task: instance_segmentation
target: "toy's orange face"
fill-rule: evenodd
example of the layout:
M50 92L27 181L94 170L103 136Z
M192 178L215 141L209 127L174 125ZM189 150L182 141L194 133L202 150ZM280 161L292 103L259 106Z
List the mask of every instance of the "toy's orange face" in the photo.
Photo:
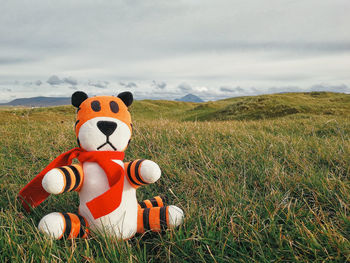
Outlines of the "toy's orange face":
M131 93L127 93L129 97L131 94L131 102L124 97L102 96L87 98L86 94L77 92L79 95L72 95L72 104L78 108L77 115L77 119L75 127L75 131L78 139L78 142L82 148L88 151L124 151L126 148L131 137L132 130L131 117L126 104L130 105L132 101L132 97Z

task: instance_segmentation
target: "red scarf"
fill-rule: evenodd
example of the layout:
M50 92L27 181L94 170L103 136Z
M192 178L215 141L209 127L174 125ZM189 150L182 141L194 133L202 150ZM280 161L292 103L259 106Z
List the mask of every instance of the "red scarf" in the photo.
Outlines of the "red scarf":
M97 219L110 213L120 206L122 197L124 178L124 169L112 160L124 160L124 152L106 151L95 151L89 152L79 148L73 148L73 149L60 155L55 159L20 191L19 196L25 209L29 212L31 207L36 207L46 199L50 194L46 192L42 186L42 179L47 172L54 168L71 164L73 159L76 158L82 163L87 162L97 162L106 174L111 188L101 195L86 203L87 206L94 218Z

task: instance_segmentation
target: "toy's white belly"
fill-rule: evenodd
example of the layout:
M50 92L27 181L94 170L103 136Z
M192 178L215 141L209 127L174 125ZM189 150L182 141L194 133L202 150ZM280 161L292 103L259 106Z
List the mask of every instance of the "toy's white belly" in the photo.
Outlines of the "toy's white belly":
M86 205L86 203L105 192L110 188L107 177L104 171L97 163L85 162L83 165L84 177L84 181L81 189L79 193L80 201L79 211L81 215L85 217L87 220L91 229L104 232L111 235L114 235L118 238L126 239L131 237L136 233L137 227L137 207L136 190L129 184L124 172L124 185L121 204L118 208L109 214L95 220ZM125 167L121 161L117 161L123 168Z

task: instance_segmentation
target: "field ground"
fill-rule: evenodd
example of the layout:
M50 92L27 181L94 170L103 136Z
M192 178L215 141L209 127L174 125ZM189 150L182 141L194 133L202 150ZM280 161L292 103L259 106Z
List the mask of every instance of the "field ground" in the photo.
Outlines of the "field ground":
M350 96L342 94L320 93L308 94L285 94L240 98L199 104L163 101L137 101L132 107L135 128L132 141L126 152L126 159L145 158L154 160L162 168L163 174L158 182L138 190L138 200L152 197L158 194L165 195L185 212L185 223L180 227L161 234L150 233L139 235L128 241L117 241L97 234L87 239L51 241L37 231L36 226L42 216L53 211L76 212L78 204L77 194L72 193L51 197L28 216L15 199L20 189L59 154L76 146L73 129L74 123L74 110L71 106L31 109L20 109L6 108L0 109L0 169L0 262L203 262L350 262L350 118Z

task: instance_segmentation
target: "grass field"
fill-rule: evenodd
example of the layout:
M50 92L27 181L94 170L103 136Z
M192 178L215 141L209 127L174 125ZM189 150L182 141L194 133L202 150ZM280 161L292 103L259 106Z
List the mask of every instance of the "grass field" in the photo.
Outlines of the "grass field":
M42 216L53 211L76 212L78 205L78 197L75 193L53 196L30 214L26 214L15 198L21 188L59 154L76 146L74 134L74 108L69 106L33 109L0 108L0 131L1 135L0 154L0 262L210 262L350 262L350 118L350 95L323 93L283 94L239 98L198 104L164 101L136 101L132 107L135 131L130 146L126 152L126 159L147 158L156 161L163 170L162 178L155 184L138 189L138 200L161 194L165 195L185 212L185 223L180 227L161 234L148 233L139 235L128 241L117 241L98 234L87 239L51 241L38 232L36 226Z

